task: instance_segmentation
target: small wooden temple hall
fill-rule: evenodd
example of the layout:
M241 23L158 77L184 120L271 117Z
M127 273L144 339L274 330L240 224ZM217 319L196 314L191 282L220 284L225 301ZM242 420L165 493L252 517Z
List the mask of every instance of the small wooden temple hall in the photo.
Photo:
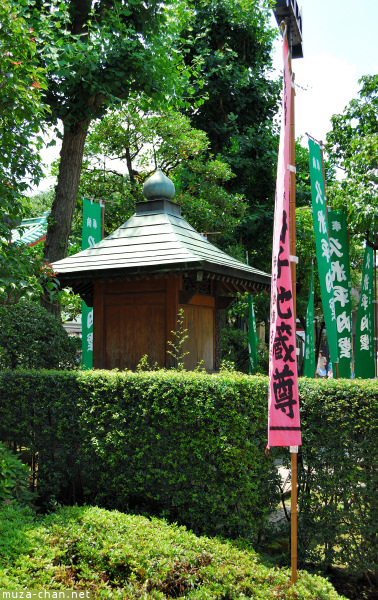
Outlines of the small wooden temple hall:
M137 203L134 215L113 233L92 247L54 263L53 267L62 286L72 288L89 306L93 306L93 367L100 369L135 369L143 356L147 355L149 363L168 368L175 367L175 358L168 352L171 348L169 341L174 341L179 311L183 310L184 324L188 337L185 341L185 369L194 370L200 362L208 372L219 371L221 357L220 344L222 313L230 304L238 292L256 293L270 290L270 276L233 258L216 247L191 227L181 215L181 207L172 201L175 191L173 183L158 169L144 184L143 191L146 201Z

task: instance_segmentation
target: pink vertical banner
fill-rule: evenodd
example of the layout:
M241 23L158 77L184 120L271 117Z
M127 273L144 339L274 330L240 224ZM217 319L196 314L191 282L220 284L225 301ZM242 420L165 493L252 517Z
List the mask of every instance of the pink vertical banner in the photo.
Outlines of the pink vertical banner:
M290 263L290 223L289 212L290 190L290 172L293 168L290 164L290 140L292 81L290 57L286 34L285 33L283 47L284 70L283 103L277 172L272 259L272 275L269 354L269 388L268 411L268 448L272 446L294 446L301 445L296 346L296 337Z

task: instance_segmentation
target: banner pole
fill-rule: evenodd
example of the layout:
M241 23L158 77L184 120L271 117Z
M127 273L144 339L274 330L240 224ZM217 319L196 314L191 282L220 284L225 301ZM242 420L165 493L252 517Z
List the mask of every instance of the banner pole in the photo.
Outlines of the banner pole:
M291 542L290 546L291 550L291 584L297 583L297 460L298 446L290 446L291 458ZM296 339L296 237L296 209L295 168L290 171L290 239L291 269L292 290L293 300L294 319L295 341ZM294 72L292 76L293 87L291 97L291 113L290 136L290 163L291 167L295 167L295 90L294 84L295 78Z
M374 339L374 352L375 374L376 378L378 373L377 374L378 367L377 362L378 340L378 316L377 311L378 307L377 300L377 257L376 246L374 246L374 255L373 253L374 261L374 300L373 304L374 308L374 333L375 331Z
M290 446L291 458L291 583L293 584L297 582L297 460L298 446Z

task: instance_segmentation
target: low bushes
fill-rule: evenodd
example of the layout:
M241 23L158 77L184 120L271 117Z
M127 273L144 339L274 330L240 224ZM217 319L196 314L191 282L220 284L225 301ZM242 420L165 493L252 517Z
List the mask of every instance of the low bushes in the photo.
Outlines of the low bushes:
M191 600L221 599L236 600L251 598L262 600L277 598L284 600L342 600L329 583L320 577L303 572L298 572L298 582L290 587L290 575L287 570L274 568L261 562L260 556L252 550L240 550L235 543L221 542L214 538L197 537L183 528L159 520L107 511L103 509L83 507L68 507L42 518L36 523L24 514L19 514L11 507L0 510L0 516L9 523L8 534L9 549L0 542L0 588L9 590L28 589L66 590L71 589L90 591L93 599L112 598L158 600L182 597Z
M5 503L16 502L22 506L30 506L33 500L33 495L28 488L29 470L13 452L2 443L0 441L0 505Z
M268 514L278 506L277 474L273 462L274 458L290 459L287 449L271 449L269 457L265 455L267 423L267 378L227 373L216 375L166 371L136 373L99 371L84 372L32 371L0 371L0 438L29 448L38 455L38 491L42 504L49 509L57 503L85 502L122 510L162 516L188 526L196 532L233 537L244 536L255 542L266 532ZM337 563L365 572L373 584L373 565L378 561L374 527L377 521L377 382L364 381L300 379L303 445L298 456L299 506L299 562L321 562L325 567Z

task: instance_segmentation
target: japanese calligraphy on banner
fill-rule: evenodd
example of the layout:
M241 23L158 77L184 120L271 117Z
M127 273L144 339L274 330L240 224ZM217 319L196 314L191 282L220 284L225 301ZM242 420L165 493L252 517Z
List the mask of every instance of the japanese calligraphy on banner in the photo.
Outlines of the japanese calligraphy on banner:
M249 295L248 298L249 313L248 324L248 341L249 363L249 373L255 374L257 367L257 334L255 317L253 303L253 299L251 295Z
M296 338L290 262L289 202L290 174L290 136L292 81L290 65L290 55L285 34L283 47L284 69L283 104L277 173L276 195L274 221L272 262L272 278L270 324L268 424L268 446L294 446L301 445L296 348Z
M339 365L339 377L347 378L351 378L352 344L352 309L351 286L349 245L346 216L344 212L329 210L328 213L329 237L329 245L332 273L336 319Z
M367 246L365 250L362 278L361 293L357 314L355 338L355 376L362 378L375 378L374 348L374 310L373 297L374 293L373 276L373 249Z
M338 351L335 302L334 298L333 281L334 276L331 265L325 193L323 175L322 156L319 144L313 140L309 138L309 154L313 219L316 247L316 251L324 318L331 361L334 363L338 363Z
M305 346L304 359L304 367L303 374L304 376L314 378L316 365L315 354L315 340L314 317L313 283L313 267L312 265L309 297L306 315Z
M93 246L101 240L101 206L97 203L92 202L83 198L83 216L82 239L82 251ZM84 301L82 303L82 366L86 368L93 368L93 307L88 307Z

